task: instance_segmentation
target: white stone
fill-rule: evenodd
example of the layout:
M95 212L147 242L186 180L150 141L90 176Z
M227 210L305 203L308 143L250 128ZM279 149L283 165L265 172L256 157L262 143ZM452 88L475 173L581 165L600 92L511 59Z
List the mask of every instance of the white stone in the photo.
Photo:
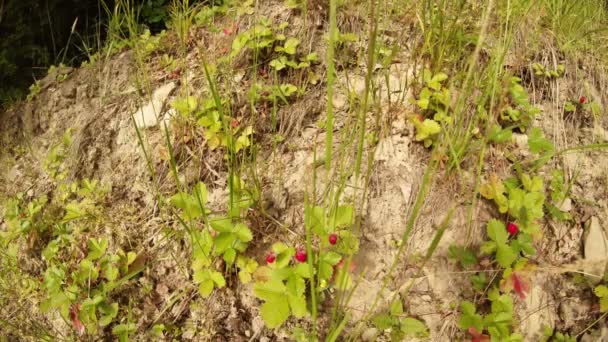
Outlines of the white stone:
M364 341L375 341L378 335L378 330L375 328L369 328L362 334L361 339Z
M168 97L175 87L175 82L171 82L153 91L152 100L132 114L134 116L137 127L142 128L148 128L156 126L158 124L163 108Z
M560 204L559 209L564 212L570 212L572 209L572 200L569 198L565 198L563 202Z
M513 133L512 136L512 138L515 143L518 147L523 149L527 148L528 144L528 136L525 134Z
M603 275L606 263L608 259L608 243L605 232L600 225L598 218L594 216L588 221L584 245L585 272L601 276ZM602 280L595 277L590 277L590 280L598 282Z

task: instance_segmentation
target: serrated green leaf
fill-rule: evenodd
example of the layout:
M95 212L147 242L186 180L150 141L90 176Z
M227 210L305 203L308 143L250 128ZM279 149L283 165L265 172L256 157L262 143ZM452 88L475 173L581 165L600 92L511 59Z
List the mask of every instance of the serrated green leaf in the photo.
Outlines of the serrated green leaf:
M63 222L65 222L78 219L87 216L87 212L85 207L79 203L74 201L67 204L65 208L66 212L66 213L62 219Z
M279 71L285 68L286 66L286 58L285 60L283 55L283 58L274 59L270 61L269 66L273 68L278 71Z
M303 296L306 288L305 282L303 278L299 276L294 272L287 280L286 284L287 293L293 296L298 297Z
M289 309L289 304L287 300L279 300L277 301L268 301L261 306L260 313L267 327L273 329L278 327L284 323L289 317L290 310Z
M495 242L499 245L507 243L508 237L508 233L505 226L503 222L493 219L488 222L487 227L487 234L490 239Z
M271 302L284 300L286 296L286 288L282 281L272 279L268 281L263 283L256 283L254 286L254 292L255 296L266 301L271 301Z
M42 253L42 255L47 262L51 260L58 253L59 249L59 242L57 239L50 241L45 248Z
M349 205L343 205L338 207L336 211L335 216L330 219L330 224L334 229L339 228L344 228L349 226L353 224L354 218L354 211L353 206Z
M320 235L326 234L325 227L325 212L323 208L318 206L312 206L308 205L305 209L305 226L310 229L317 234Z
M462 314L459 320L459 326L463 329L468 329L473 326L477 331L482 331L484 324L482 316L476 313L476 309L474 304L468 301L463 301L461 304L461 310Z
M237 255L237 251L236 250L232 248L228 248L223 254L223 258L227 266L228 265L229 266L233 264L235 260Z
M403 308L401 300L402 299L398 297L391 303L389 312L391 316L398 316L403 314Z
M233 232L235 230L235 226L230 218L226 217L217 217L209 220L209 223L212 228L218 232L223 233Z
M502 266L500 267L506 268L510 267L515 260L517 259L517 255L509 245L503 244L501 245L497 245L496 258L497 262Z
M291 310L293 315L297 318L300 318L306 316L307 314L306 300L304 296L298 296L288 295L287 299L289 303L289 306Z
M209 279L204 279L200 284L198 289L200 294L203 298L207 298L212 293L214 288L214 284L213 280Z
M98 308L101 314L99 321L100 326L104 327L105 326L109 325L112 321L117 315L118 313L118 303L107 304L103 303L98 307Z
M374 326L378 329L381 330L385 330L391 328L396 322L395 318L394 318L388 314L383 313L381 314L374 315L371 321Z
M235 232L240 241L244 242L248 242L252 240L253 238L251 230L244 224L240 223L235 226Z
M437 134L441 132L441 126L435 120L426 119L422 122L415 120L413 121L416 128L416 132L415 141L422 141Z
M310 278L310 268L308 264L306 263L298 263L294 268L295 273L299 275L299 276L307 279Z
M248 272L244 270L242 270L238 272L239 279L241 283L246 284L250 282L251 282L252 278L251 272Z
M442 82L448 78L447 74L441 72L432 77L431 79L427 81L427 86L431 88L436 91L442 90L441 89L441 82Z
M601 297L600 300L600 312L608 312L608 297Z
M292 38L288 38L285 42L283 51L288 54L292 55L295 54L297 46L298 46L300 42L298 39L291 37Z
M280 245L275 244L274 246L273 244L273 250L276 254L277 255L276 260L274 264L274 268L283 268L287 266L294 255L296 250L292 247L288 247L285 245L281 243L278 244ZM279 248L275 248L275 246L277 247ZM276 251L280 250L280 252Z
M202 216L202 211L200 206L196 198L188 194L183 192L179 192L171 197L169 200L170 203L177 208L182 209L184 218L188 220L193 220L198 218Z
M529 148L532 153L538 154L544 151L553 151L554 147L552 143L547 139L544 136L540 128L535 127L530 130L528 137L528 144Z
M494 125L490 130L488 134L488 140L494 143L501 144L499 143L504 143L510 141L512 137L512 133L511 129L503 129L498 125Z
M322 254L320 259L324 262L325 262L333 266L340 262L341 258L343 257L339 254L331 251Z
M118 277L119 273L119 269L110 262L108 262L102 265L102 271L105 278L111 282L115 281Z
M401 331L407 335L411 335L424 336L428 335L427 327L423 322L414 318L408 317L400 320L400 327Z
M608 297L608 287L604 285L598 285L594 290L595 295L600 298L607 297Z
M108 240L104 239L98 240L94 238L92 238L88 240L88 252L87 259L92 260L96 260L100 258L105 252L107 248L108 244Z
M216 287L221 288L225 287L226 283L226 282L223 276L220 272L214 271L210 271L209 275L211 280L215 283Z
M196 98L192 96L189 96L185 98L179 98L175 100L171 103L172 107L179 112L182 116L186 116L189 115L195 111L198 106L198 102Z
M227 249L232 247L237 237L235 234L231 233L220 233L215 237L214 242L214 247L215 247L214 251L216 255L223 254Z
M329 280L332 276L334 271L332 265L329 264L325 262L320 262L318 268L318 275L319 279L325 280Z

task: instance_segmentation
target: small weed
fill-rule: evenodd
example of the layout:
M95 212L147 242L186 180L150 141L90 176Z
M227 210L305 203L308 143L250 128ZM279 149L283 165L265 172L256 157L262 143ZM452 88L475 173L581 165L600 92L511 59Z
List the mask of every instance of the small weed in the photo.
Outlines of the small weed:
M420 320L410 317L404 317L404 312L401 298L397 298L392 302L388 313L384 313L378 314L372 317L371 322L376 328L389 334L391 341L401 341L408 336L412 336L421 338L428 337L428 330L425 324Z
M560 332L556 332L551 328L547 326L545 326L543 330L543 335L540 340L540 342L577 342L576 337L566 334Z
M182 118L187 120L191 119L196 120L197 124L205 129L204 136L208 147L213 150L220 146L234 149L233 153L237 153L251 145L251 137L253 134L253 127L249 126L241 127L236 119L225 116L221 117L216 103L214 99L206 99L199 106L199 101L194 96L189 96L185 98L178 98L172 102L172 107L179 113Z
M436 140L441 130L441 125L447 125L451 124L452 120L448 113L450 98L449 90L441 85L449 77L444 73L440 73L433 75L430 70L425 69L423 73L423 82L424 86L421 91L418 99L413 101L423 112L423 115L413 116L410 120L414 125L416 129L416 135L415 139L418 141L423 141L425 147L430 147Z
M511 76L506 78L504 81L505 85L504 88L508 91L502 96L503 102L501 106L503 109L500 115L500 118L503 123L511 124L517 126L521 131L525 131L530 125L535 116L541 111L530 104L527 91L525 89L521 84L521 78Z
M41 90L40 81L36 80L29 88L29 93L27 96L27 101L31 101L39 94Z
M559 78L563 77L563 76L565 72L565 66L563 65L558 65L555 70L551 70L539 63L535 63L531 65L535 75L541 77L548 79L552 79Z
M461 315L458 325L463 329L467 330L471 337L475 341L493 340L502 341L520 342L524 340L520 334L512 332L513 318L513 302L510 296L506 294L500 294L498 289L494 288L489 291L488 297L491 303L491 310L489 314L483 315L476 312L476 307L472 302L466 301L462 302L460 307ZM488 332L489 336L484 334L484 330Z

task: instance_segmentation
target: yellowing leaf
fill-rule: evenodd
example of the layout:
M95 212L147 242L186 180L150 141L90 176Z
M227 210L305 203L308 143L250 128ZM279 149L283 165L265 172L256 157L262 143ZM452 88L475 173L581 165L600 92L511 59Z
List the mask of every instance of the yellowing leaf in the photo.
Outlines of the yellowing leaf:
M422 122L417 120L413 120L414 124L416 128L416 135L415 139L418 141L422 141L427 139L432 136L437 134L441 131L441 127L435 120L426 119Z

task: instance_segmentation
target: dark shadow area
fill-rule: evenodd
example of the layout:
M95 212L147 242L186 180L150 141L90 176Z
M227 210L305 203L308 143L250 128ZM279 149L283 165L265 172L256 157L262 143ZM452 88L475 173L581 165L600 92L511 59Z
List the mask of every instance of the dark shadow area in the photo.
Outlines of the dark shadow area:
M58 65L62 63L68 66L78 66L92 54L99 50L105 40L108 16L108 9L113 10L116 0L108 0L104 2L97 0L0 0L0 106L21 99L27 95L29 87L35 80L45 76L50 65ZM169 5L172 0L131 0L132 6L135 6L139 22L145 25L155 34L166 28L165 24L169 17Z

